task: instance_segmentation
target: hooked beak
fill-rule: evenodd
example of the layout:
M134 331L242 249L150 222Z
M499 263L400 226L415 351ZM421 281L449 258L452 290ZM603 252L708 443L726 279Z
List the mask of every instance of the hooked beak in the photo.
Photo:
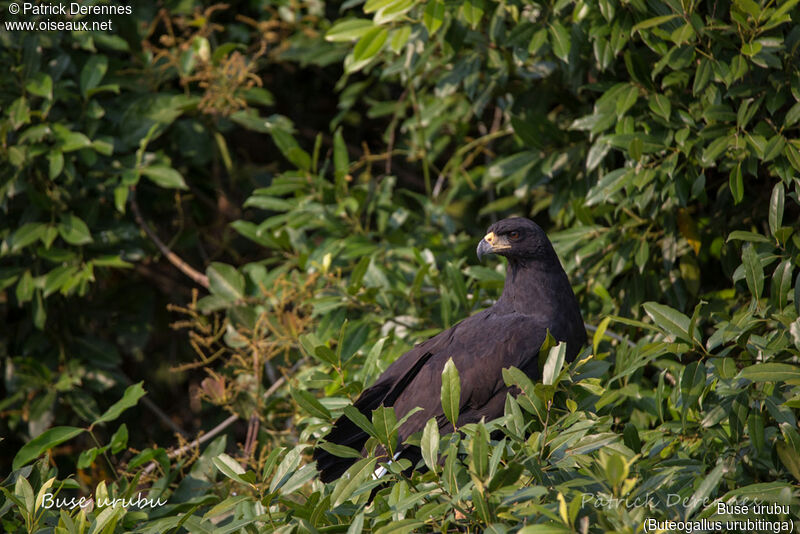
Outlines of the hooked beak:
M486 254L495 254L501 251L511 248L507 240L497 235L493 232L489 232L479 243L477 249L477 256L480 262Z

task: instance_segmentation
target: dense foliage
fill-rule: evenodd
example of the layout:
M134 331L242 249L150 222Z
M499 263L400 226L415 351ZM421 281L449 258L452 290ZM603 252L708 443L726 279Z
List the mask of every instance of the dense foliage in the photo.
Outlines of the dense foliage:
M5 531L110 532L411 531L640 532L645 521L797 520L800 474L800 232L800 10L797 0L532 2L375 0L340 3L256 1L202 8L193 2L137 3L133 14L115 17L115 32L24 33L1 30L0 294L2 357L0 524ZM339 482L323 485L309 456L334 419L347 412L372 436L369 446L395 447L397 420L391 408L361 419L346 407L394 359L422 340L489 304L503 289L503 265L476 263L474 246L492 220L511 214L530 216L548 230L575 288L593 341L574 363L563 363L563 346L542 347L543 383L533 383L513 368L504 377L522 392L506 401L505 416L440 436L434 424L417 436L426 466L407 478L399 461L374 481L375 457L361 458ZM457 417L458 369L448 366L441 398L451 419ZM230 413L243 431L184 445ZM755 500L783 506L761 512L719 514L717 502L740 504ZM55 492L61 498L93 496L93 508L44 507ZM104 499L137 499L138 494L167 503L162 506L115 506ZM161 426L140 423L159 414Z

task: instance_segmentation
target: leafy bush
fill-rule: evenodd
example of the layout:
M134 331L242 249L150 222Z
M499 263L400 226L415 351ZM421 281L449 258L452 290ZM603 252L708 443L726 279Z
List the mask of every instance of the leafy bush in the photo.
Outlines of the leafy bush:
M15 317L3 406L20 410L4 424L27 440L57 421L36 443L52 446L77 415L89 424L100 416L96 401L77 384L99 370L118 384L121 356L104 363L89 355L136 351L107 332L93 333L73 307L105 295L91 282L95 269L118 269L151 255L125 205L134 184L153 212L169 217L175 206L191 214L192 230L175 243L179 255L205 268L209 293L173 308L196 356L180 367L203 369L198 397L251 423L241 447L220 438L189 457L156 446L118 460L119 481L88 485L97 498L134 498L141 480L167 506L140 511L111 506L57 513L34 498L69 476L44 462L22 466L49 447L23 447L3 488L0 517L6 530L58 525L66 531L102 530L349 531L479 530L497 532L635 531L647 521L791 520L798 518L800 370L800 237L797 231L800 159L800 29L797 2L584 2L518 3L370 0L362 4L263 5L250 24L224 10L195 15L161 13L155 27L172 20L178 29L174 41L146 33L145 46L98 41L109 53L89 56L85 36L71 36L83 49L42 36L7 42L1 61L13 66L21 96L5 93L3 225L4 310ZM343 479L326 486L316 480L309 449L387 365L413 345L490 303L503 288L502 266L477 265L472 256L476 239L492 219L508 214L533 216L546 227L573 281L594 339L574 364L562 364L557 346L543 348L547 379L536 385L512 368L504 377L522 391L506 402L505 415L441 437L431 424L418 436L426 467L406 478L402 461L390 464L386 476L374 481L375 457L360 459ZM301 104L309 73L337 78L338 100L321 121ZM394 447L396 415L387 408L357 422L374 437L368 445ZM264 164L230 148L263 133L281 161ZM746 515L718 514L717 504L753 501L792 507ZM212 255L193 252L206 228L221 232ZM169 187L185 187L193 194L172 205ZM59 338L90 350L57 352ZM132 291L111 272L107 284L115 291ZM258 87L257 76L296 85ZM57 395L71 400L57 413L51 409ZM132 74L124 61L132 56L141 68ZM285 116L261 114L272 103ZM445 379L455 389L457 369Z

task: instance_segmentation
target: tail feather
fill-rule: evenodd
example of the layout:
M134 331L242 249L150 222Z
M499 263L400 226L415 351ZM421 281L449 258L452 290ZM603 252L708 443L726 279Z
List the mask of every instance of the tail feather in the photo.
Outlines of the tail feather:
M373 410L382 405L387 406L392 406L399 396L432 356L431 352L426 352L419 355L412 365L393 380L383 382L379 379L378 384L374 385L363 392L353 405L369 419ZM324 439L328 442L349 447L365 454L364 448L369 436L347 417L343 415L334 423L333 427ZM313 458L317 463L317 468L320 472L320 479L324 482L330 482L340 477L349 467L355 463L356 459L338 457L318 447L313 451Z

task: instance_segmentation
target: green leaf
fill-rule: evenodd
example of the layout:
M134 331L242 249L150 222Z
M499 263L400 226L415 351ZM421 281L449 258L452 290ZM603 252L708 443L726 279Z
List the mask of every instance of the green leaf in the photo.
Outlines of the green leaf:
M597 181L597 182L589 191L586 196L585 205L592 206L599 203L608 201L609 197L613 195L631 181L634 175L630 169L623 168L610 171Z
M398 0L368 0L364 3L363 10L366 13L373 13L392 4Z
M355 62L359 62L367 60L371 58L378 53L385 43L388 36L388 32L385 28L379 27L374 27L366 32L359 40L355 46L353 52L353 57Z
M336 366L340 365L339 358L334 351L325 345L320 345L315 348L313 355L326 362L332 365Z
M775 362L768 362L766 363L759 363L746 367L739 372L736 379L747 379L756 382L776 382L792 380L800 380L800 367L788 364Z
M752 244L748 243L743 246L742 261L744 266L747 285L752 295L755 299L759 299L763 291L764 279L764 274L763 267L759 259L758 254Z
M364 521L365 517L364 516L364 512L362 512L355 516L355 517L348 528L346 534L361 534L363 530Z
M779 5L774 12L770 16L770 22L778 20L783 20L783 17L789 13L797 4L799 0L785 0L776 5Z
M795 280L794 289L794 306L797 313L800 314L800 274L799 272Z
M63 152L70 152L91 147L92 144L90 139L84 134L80 132L74 132L59 124L53 124L53 130L54 136L58 143L57 149Z
M63 153L59 150L54 149L49 152L47 156L48 162L48 177L52 180L59 176L63 170L64 164L64 160Z
M706 373L705 366L698 362L693 362L685 367L681 376L680 389L684 413L696 403L700 397L705 386L706 380Z
M34 325L38 330L43 331L46 324L47 311L43 303L42 291L35 291L35 298L33 302L33 315Z
M375 27L374 23L368 19L350 19L338 22L325 33L325 40L333 42L348 42L357 40L367 33L371 29Z
M377 439L378 435L372 423L358 409L351 405L347 406L343 411L344 415L365 432L369 435Z
M94 462L98 454L102 453L108 449L108 446L101 448L95 447L88 449L83 450L80 454L76 466L79 469L86 469L90 467Z
M566 353L566 343L560 341L557 346L551 348L543 368L542 381L546 385L557 385L557 378L563 367Z
M387 4L380 8L375 14L373 19L376 24L387 24L387 23L401 18L407 11L413 7L417 0L392 0ZM408 31L410 35L410 27L406 25L402 25L393 31L397 34L402 34Z
M335 508L347 501L354 492L373 474L374 468L377 458L366 458L355 463L342 475L331 493L332 508Z
M718 164L718 159L730 146L736 142L736 140L729 136L722 136L712 140L703 151L701 157L701 162L703 166L714 166Z
M631 30L632 33L645 29L661 25L674 19L680 16L679 14L674 14L670 15L667 15L650 18L640 22L633 26Z
M640 453L642 446L641 440L639 436L639 432L636 426L632 423L627 423L624 428L623 432L624 440L625 445L629 448L635 453Z
M20 449L15 456L12 465L12 470L16 470L39 457L47 450L73 438L85 432L85 429L75 427L63 426L50 428L29 442Z
M297 446L289 451L278 466L270 483L269 491L273 492L283 487L294 474L301 461L301 452L306 446Z
M606 478L612 486L620 486L627 477L629 472L629 468L624 458L617 454L613 454L607 458L607 459L604 471L605 471Z
M439 433L438 424L435 418L431 418L427 422L424 428L420 443L422 457L426 465L431 471L435 473L438 467L438 454L440 437Z
M309 154L299 146L296 140L287 129L281 128L273 128L270 132L272 138L276 145L287 160L294 164L297 168L307 171L311 168L311 158Z
M372 411L372 420L378 440L387 449L391 456L396 448L397 434L395 427L397 422L393 407L380 406Z
M442 374L441 402L445 416L452 423L455 429L458 420L460 404L460 388L461 390L459 375L458 371L452 359L453 358L449 358L444 367Z
M485 10L484 0L464 0L462 7L462 11L465 21L475 30L480 22Z
M800 102L797 102L792 106L786 114L784 121L784 127L791 127L800 120Z
M242 467L235 459L224 453L222 453L212 459L214 465L222 474L231 479L242 484L250 485L247 479L242 476L246 473Z
M363 279L371 262L372 256L363 256L356 265L351 273L350 280L348 287L348 293L355 295L362 286Z
M334 134L334 145L333 156L336 183L340 188L349 172L349 158L346 144L343 137L341 128L338 128Z
M123 422L118 429L112 436L110 441L111 451L115 454L121 451L127 447L127 444L129 435L127 427Z
M360 452L350 447L340 445L330 442L321 442L316 446L336 456L343 458L363 458Z
M24 505L19 508L24 510L29 517L33 516L36 501L35 501L32 487L26 478L19 475L15 484L14 495L19 498L20 502Z
M689 505L685 508L684 517L690 517L701 504L708 502L710 496L717 488L723 476L727 470L725 462L720 461L711 472L704 476L698 488L689 500Z
M286 212L290 211L296 207L296 202L292 199L288 200L286 199L257 194L248 198L244 203L244 207L253 207L265 210L281 212Z
M489 439L488 433L485 427L482 423L478 423L474 434L472 438L471 449L470 465L474 474L480 479L484 479L487 475L488 467Z
M123 412L137 404L140 398L147 394L142 386L143 382L139 382L126 388L122 398L107 409L103 415L92 423L92 427L102 423L113 421L119 417Z
M315 466L311 464L306 464L299 469L293 472L286 482L280 487L280 495L287 495L292 494L305 485L313 479L318 476L318 472Z
M741 46L741 54L752 57L760 52L762 48L762 44L757 41L749 43L746 43Z
M45 73L39 72L33 76L31 80L26 85L26 90L32 94L52 101L53 95L53 87L52 78Z
M764 243L771 243L769 239L763 235L754 232L744 231L734 231L729 234L726 241L727 242L734 240L738 240L747 242Z
M667 97L661 94L654 94L648 101L649 108L656 114L668 120L671 113L671 102Z
M574 532L571 529L562 524L549 522L547 523L539 523L526 526L519 530L517 534L566 534Z
M48 272L45 278L43 291L44 297L47 297L64 287L72 276L76 273L78 269L76 266L68 265L62 265Z
M782 153L786 142L783 137L779 133L770 138L764 150L764 154L762 160L764 162L768 162L774 159Z
M9 107L8 112L12 127L15 131L22 126L30 122L30 110L27 101L24 97L18 97Z
M395 520L388 522L390 523L374 530L374 534L407 534L413 532L419 532L424 531L420 528L426 524L422 521L417 519L412 519L407 519Z
M515 367L511 367L509 368L504 368L502 371L504 382L507 386L516 386L527 395L531 397L535 396L534 385L530 378L522 371Z
M755 450L756 454L760 454L764 449L765 445L764 422L764 416L760 413L752 412L748 418L747 428L751 444Z
M245 283L245 277L237 270L232 266L218 262L214 262L205 270L209 280L209 288L211 293L219 296L230 302L238 301L244 297Z
M639 94L639 89L633 85L629 85L620 95L616 102L616 113L618 117L622 117L637 101Z
M141 173L157 185L164 188L182 189L184 190L188 189L183 177L177 170L165 165L152 165L141 169Z
M800 481L800 455L792 448L782 441L778 441L775 445L776 447L776 451L781 462L794 477L798 481Z
M20 304L30 301L33 296L35 287L35 281L29 270L26 270L17 284L16 291L16 295L17 303Z
M549 25L549 30L554 54L560 59L566 63L568 60L569 54L571 47L571 42L569 33L560 22L556 21Z
M751 16L755 20L759 20L761 16L762 10L758 3L753 0L734 0L734 4L744 13Z
M692 92L696 97L709 83L713 70L712 62L706 58L702 58L695 74L694 82Z
M785 194L783 183L779 182L773 187L770 203L768 219L771 232L774 236L782 224L784 210Z
M72 214L63 216L58 226L58 232L63 239L68 243L74 245L84 245L93 241L89 228L80 218Z
M696 36L693 26L688 22L678 28L671 33L670 38L675 44L680 45L692 41Z
M740 165L738 165L732 169L729 178L729 187L735 202L733 203L738 204L744 199L744 190L743 179Z
M776 304L779 310L783 309L788 304L789 294L792 288L792 281L793 265L790 259L784 259L776 268L772 276L771 293L771 298Z
M21 226L15 231L11 240L11 248L12 252L16 252L38 240L43 236L48 226L39 222L32 222L30 223L26 223Z
M423 23L427 30L429 35L433 36L443 23L444 20L445 8L443 0L431 0L427 2L423 15Z
M677 310L661 304L653 302L647 302L643 304L644 311L651 317L655 325L664 330L670 335L671 340L680 339L692 343L693 337L689 332L690 322L690 318ZM698 332L694 332L694 339L699 338Z
M601 342L609 324L612 318L609 317L605 317L600 323L597 328L593 336L592 342L593 352L594 355L597 355L600 342Z
M82 68L80 76L80 87L81 93L85 98L89 91L99 85L106 73L108 68L108 57L102 54L92 54Z
M297 404L313 416L321 418L328 421L331 417L329 410L322 405L310 392L300 389L291 388L290 394Z
M274 96L268 90L261 87L251 87L244 92L244 96L248 103L254 104L266 107L273 106L275 102Z

